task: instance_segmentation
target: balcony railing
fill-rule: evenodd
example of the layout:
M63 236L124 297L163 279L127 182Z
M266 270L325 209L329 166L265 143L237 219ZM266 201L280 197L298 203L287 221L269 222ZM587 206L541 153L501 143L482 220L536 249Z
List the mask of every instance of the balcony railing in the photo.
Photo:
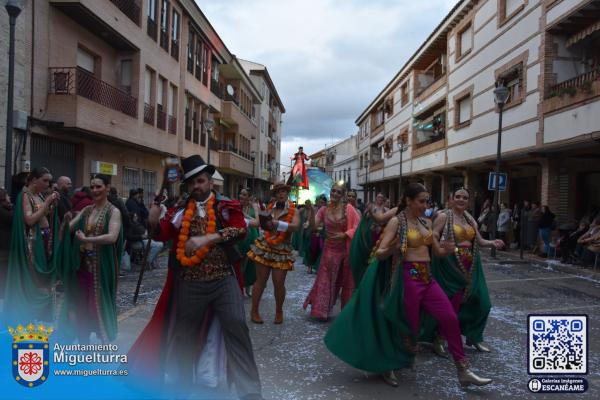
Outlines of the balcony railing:
M144 122L151 125L154 125L155 115L155 107L145 102L144 106Z
M160 31L160 46L165 50L168 52L169 51L169 47L168 32L162 29Z
M50 93L58 95L76 95L81 96L104 106L123 113L132 117L137 118L137 99L124 91L109 84L97 78L92 74L82 69L75 67L64 67L62 68L50 68Z
M156 114L157 121L157 125L156 123L157 128L164 130L166 130L166 122L167 120L165 111L157 110L157 116Z
M222 151L226 151L234 153L248 160L252 159L251 158L250 154L243 151L235 147L234 145L222 143L219 143L217 149L218 150Z
M155 20L154 20L149 17L147 19L147 33L152 39L156 41L157 39L158 26Z
M136 4L134 0L111 0L111 2L125 14L129 18L136 24L139 26L140 16L140 7Z
M172 40L171 43L171 55L175 60L179 60L179 42L176 40Z
M591 85L591 83L595 81L600 79L600 67L599 67L575 77L557 84L550 87L546 95L546 99L551 97L560 96L564 94L569 93L575 94L578 88L583 88L587 85Z
M177 119L175 116L169 115L168 118L168 132L171 134L175 135L177 131Z

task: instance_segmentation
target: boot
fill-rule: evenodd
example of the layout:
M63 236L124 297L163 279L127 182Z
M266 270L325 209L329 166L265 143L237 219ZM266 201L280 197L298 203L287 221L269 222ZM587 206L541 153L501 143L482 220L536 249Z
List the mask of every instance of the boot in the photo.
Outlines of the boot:
M488 353L492 351L491 350L488 345L483 342L473 343L471 341L467 340L466 344L468 345L466 346L471 346L475 348L477 351L482 352Z
M393 370L385 372L381 375L384 382L391 386L396 387L399 385L398 379L395 375Z
M481 377L475 374L470 368L469 364L467 360L462 360L464 361L456 362L457 374L459 382L462 387L466 387L472 384L479 386L483 386L491 383L493 379L485 378Z
M448 358L448 353L444 345L444 341L440 336L436 336L432 344L432 349L434 353L440 357L444 358Z

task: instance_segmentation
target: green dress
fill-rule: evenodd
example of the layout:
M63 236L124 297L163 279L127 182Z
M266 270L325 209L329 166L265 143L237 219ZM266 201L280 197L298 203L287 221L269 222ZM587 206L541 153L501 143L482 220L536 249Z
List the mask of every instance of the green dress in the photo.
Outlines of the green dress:
M247 287L251 286L255 283L256 279L256 268L255 263L246 256L246 255L250 249L250 245L259 237L259 232L258 228L254 227L249 227L246 235L245 239L237 244L240 254L243 254L242 263L241 267L243 275L244 282L244 286ZM248 214L248 216L252 218L256 218L254 208L250 207Z
M17 195L11 233L11 240L5 294L5 322L11 324L25 324L39 320L45 321L52 320L52 287L56 281L58 260L58 238L54 237L59 228L57 208L49 218L50 230L48 255L45 245L42 231L37 224L30 228L26 228L23 205L24 190Z
M373 219L369 216L365 214L361 219L351 243L350 252L350 264L356 287L359 283L361 281L366 269L369 265L369 257L374 246L372 233L371 229L373 224Z
M392 260L380 261L373 259L369 265L352 297L334 321L327 333L324 340L327 347L332 353L350 365L358 369L375 373L380 373L412 366L416 354L408 349L407 342L412 335L405 317L403 302L403 291L402 272L395 274L395 283L390 291L389 284L392 279Z
M60 272L65 286L65 299L60 311L59 320L59 327L65 340L73 339L77 333L78 321L71 320L70 315L76 315L76 318L89 318L96 321L99 329L95 333L104 341L113 341L117 335L117 315L116 296L117 282L123 248L123 231L122 226L117 240L114 244L100 245L94 245L95 254L87 259L94 266L91 272L93 276L93 283L88 287L82 286L78 278L78 273L82 263L81 242L72 234L65 234L62 246L62 259ZM93 291L96 313L95 315L81 315L83 291ZM109 203L105 214L95 228L94 236L108 233L110 217L117 209ZM72 231L81 230L85 232L87 220L92 210L92 205L82 209L82 216Z

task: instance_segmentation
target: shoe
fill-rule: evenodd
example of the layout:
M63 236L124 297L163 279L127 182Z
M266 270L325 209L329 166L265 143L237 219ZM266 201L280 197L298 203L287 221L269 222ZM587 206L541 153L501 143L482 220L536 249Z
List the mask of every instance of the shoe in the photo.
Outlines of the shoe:
M273 323L276 324L282 324L283 322L283 311L276 311L276 313L275 318Z
M252 309L250 314L252 322L258 324L263 324L264 322L260 315L259 316L258 310L256 310Z
M392 371L388 371L384 373L381 375L384 382L393 387L397 387L399 384L397 377L395 375L393 369Z
M462 387L466 387L472 384L478 386L484 386L490 384L492 381L492 379L480 377L470 370L470 367L468 361L464 360L456 363L458 380Z
M444 358L448 358L448 353L444 345L444 340L440 337L436 337L433 342L432 345L432 349L434 353L440 357Z
M475 348L477 351L486 353L490 353L491 351L490 347L486 344L483 342L473 343L469 341L466 342L467 346L471 346Z

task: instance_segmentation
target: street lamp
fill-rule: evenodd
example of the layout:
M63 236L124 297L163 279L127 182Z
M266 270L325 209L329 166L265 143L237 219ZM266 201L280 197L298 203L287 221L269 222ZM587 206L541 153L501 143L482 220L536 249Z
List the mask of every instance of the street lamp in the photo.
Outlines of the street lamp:
M399 197L401 200L402 196L402 186L403 164L403 152L407 150L408 147L407 144L402 136L399 136L398 139L397 143L400 154L400 166L399 187Z
M12 0L8 0L4 6L9 16L9 61L8 84L7 113L5 160L5 188L10 195L11 193L12 180L13 132L13 119L14 83L15 46L15 30L16 20L22 10L21 1Z
M212 134L214 126L214 121L211 119L206 119L203 123L204 128L207 134L208 151L207 160L207 164L210 164L211 151L212 143Z
M255 165L256 155L256 151L252 150L251 153L251 160L253 165L252 180L252 190L253 196L255 193Z
M503 108L508 100L510 93L507 87L504 86L503 82L499 80L496 82L494 92L494 100L499 110L499 119L497 139L497 146L496 165L494 179L493 221L492 226L491 239L495 241L497 232L497 223L499 212L499 193L501 154L501 145L502 123ZM492 257L496 257L496 250L493 246L491 252Z

